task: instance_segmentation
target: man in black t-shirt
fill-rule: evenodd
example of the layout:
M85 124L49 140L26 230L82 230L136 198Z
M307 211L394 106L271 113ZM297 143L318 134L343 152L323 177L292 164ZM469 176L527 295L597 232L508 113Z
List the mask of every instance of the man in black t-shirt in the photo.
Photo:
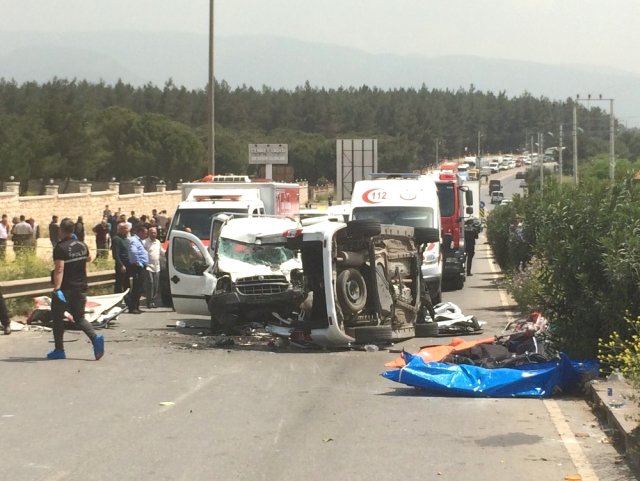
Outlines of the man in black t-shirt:
M92 341L95 359L99 360L104 354L104 337L96 335L92 325L84 318L87 284L86 263L91 260L88 247L84 242L72 238L75 224L71 219L65 218L60 223L60 241L55 247L53 253L54 265L53 280L54 288L51 307L52 312L55 349L47 354L47 359L66 359L63 340L64 330L64 314L67 310L72 316L75 323Z
M464 233L465 251L467 257L466 262L466 266L467 276L472 276L471 270L472 266L472 261L475 254L475 247L476 239L478 239L478 233L473 224L473 219L468 219L465 223Z

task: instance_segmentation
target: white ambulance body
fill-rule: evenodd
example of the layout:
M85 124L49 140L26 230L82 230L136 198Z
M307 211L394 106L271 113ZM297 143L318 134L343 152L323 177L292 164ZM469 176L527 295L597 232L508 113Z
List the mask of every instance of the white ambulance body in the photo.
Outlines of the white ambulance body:
M371 174L371 180L360 180L354 184L351 202L351 219L373 219L385 224L409 226L416 228L433 228L441 232L439 201L436 184L432 178L419 174L394 174ZM427 285L434 305L441 302L442 272L441 242L424 244L421 272L423 280Z

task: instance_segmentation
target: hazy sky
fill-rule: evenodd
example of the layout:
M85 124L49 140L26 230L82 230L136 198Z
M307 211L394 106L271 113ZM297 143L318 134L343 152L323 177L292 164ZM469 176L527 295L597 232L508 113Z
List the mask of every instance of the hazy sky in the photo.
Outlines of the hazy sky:
M610 66L640 74L636 49L640 44L640 0L456 0L216 0L216 35L227 36L235 34L269 34L354 47L372 53L390 53L406 55L437 56L449 54L463 54L551 63L573 63ZM208 33L209 0L0 0L0 30L74 31L116 29Z

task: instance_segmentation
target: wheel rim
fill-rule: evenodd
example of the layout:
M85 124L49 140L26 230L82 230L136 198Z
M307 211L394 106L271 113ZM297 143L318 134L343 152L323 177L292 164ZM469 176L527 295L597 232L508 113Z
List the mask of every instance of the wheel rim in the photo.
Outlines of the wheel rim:
M353 302L357 301L362 297L360 286L358 282L354 280L350 280L346 286L346 293L349 300Z

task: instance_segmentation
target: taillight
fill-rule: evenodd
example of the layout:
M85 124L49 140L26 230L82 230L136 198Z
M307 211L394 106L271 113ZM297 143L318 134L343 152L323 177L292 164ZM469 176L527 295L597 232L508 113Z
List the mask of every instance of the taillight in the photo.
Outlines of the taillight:
M293 239L302 236L302 229L298 228L294 229L290 229L286 230L283 234L284 237L288 239Z

